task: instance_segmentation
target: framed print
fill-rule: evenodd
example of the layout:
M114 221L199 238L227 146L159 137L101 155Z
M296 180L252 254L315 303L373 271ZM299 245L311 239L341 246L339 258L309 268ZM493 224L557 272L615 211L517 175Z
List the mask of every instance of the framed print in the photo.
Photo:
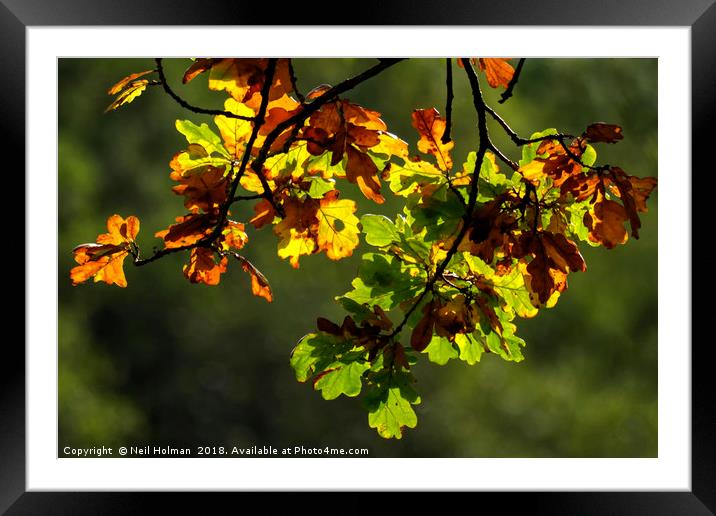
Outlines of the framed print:
M536 506L551 514L614 512L708 514L713 510L713 404L704 346L692 336L692 314L703 309L691 292L691 175L711 133L714 6L693 1L672 12L615 3L592 13L587 6L546 4L525 21L520 3L503 3L486 18L476 5L430 16L416 7L385 7L384 26L266 26L264 13L248 9L231 22L185 5L152 4L116 13L93 3L63 2L64 9L8 2L2 11L7 75L2 85L9 148L24 148L25 194L26 348L4 364L3 508L18 514L54 510L97 512L120 501L128 509L142 502L140 491L468 491L481 497L498 490L522 492L505 503ZM374 469L399 468L400 475L373 475ZM351 23L372 24L365 9Z

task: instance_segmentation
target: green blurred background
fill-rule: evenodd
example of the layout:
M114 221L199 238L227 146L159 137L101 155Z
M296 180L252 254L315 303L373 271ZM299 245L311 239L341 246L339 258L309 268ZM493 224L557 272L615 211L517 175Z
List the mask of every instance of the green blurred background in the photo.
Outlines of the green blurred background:
M333 297L346 291L366 246L363 242L352 258L334 263L322 255L303 257L298 271L276 256L276 238L269 228L251 232L245 254L268 276L275 296L272 304L251 295L248 276L234 265L216 288L190 284L180 272L187 256L176 254L139 269L125 264L128 289L100 284L71 287L72 248L104 231L106 218L113 213L139 216L142 227L138 241L146 253L161 242L152 236L184 211L181 198L171 193L168 161L186 142L174 128L175 118L212 123L208 117L187 112L156 87L129 105L105 116L108 87L127 74L155 67L152 59L59 59L59 444L80 447L125 445L367 447L372 457L653 457L657 455L657 193L649 200L650 212L643 215L642 237L610 251L582 246L589 271L570 275L570 287L557 306L517 325L527 343L525 361L514 365L489 354L475 367L456 361L440 367L424 360L413 368L424 403L416 407L420 423L399 441L384 441L367 425L367 414L356 399L325 401L308 385L297 384L287 358L297 339L314 328L316 317L343 318ZM657 61L653 59L528 59L512 100L497 105L498 91L486 91L487 99L522 136L550 127L577 134L595 120L623 125L625 140L617 145L598 145L599 162L619 165L633 176L657 175ZM410 125L411 109L434 106L444 112L444 60L415 59L397 65L347 95L353 101L381 112L390 130L409 142L415 154L415 134ZM374 64L368 59L296 59L299 88L305 92L321 83L333 84ZM475 117L464 72L455 66L454 157L458 165L476 145ZM179 80L190 60L165 60L167 75L179 93L194 104L220 108L225 95L207 90L205 75L184 87ZM359 200L359 211L394 215L400 208L399 199L390 198L382 207L371 203L350 185L344 196ZM496 126L490 126L495 142L517 159L519 152ZM234 218L245 221L252 207L242 202Z

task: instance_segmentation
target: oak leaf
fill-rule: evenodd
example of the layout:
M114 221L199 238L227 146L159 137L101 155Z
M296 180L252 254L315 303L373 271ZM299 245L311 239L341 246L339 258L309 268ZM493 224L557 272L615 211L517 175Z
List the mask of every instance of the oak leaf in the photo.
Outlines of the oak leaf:
M114 284L125 288L127 284L123 269L123 261L129 253L140 228L140 223L138 217L130 216L125 219L116 214L109 217L107 221L108 233L97 236L96 243L81 244L73 250L74 258L78 265L69 272L74 286L84 282L93 277L95 282L103 281L108 284Z
M436 158L438 167L443 171L448 171L454 166L450 152L454 146L454 142L443 143L442 138L446 128L446 121L435 108L414 110L412 114L412 124L420 136L417 146L419 151L423 153L432 155Z
M318 220L318 227L316 240L319 250L325 250L328 257L334 260L338 260L352 255L354 249L358 246L359 240L358 236L359 232L358 225L359 219L353 214L356 210L356 204L353 200L344 199L338 200L338 190L333 190L327 194L320 201L316 216Z
M175 219L177 223L170 226L167 229L156 232L155 236L164 240L165 248L176 248L191 245L199 241L210 234L218 219L218 215L215 211L210 213L191 213L184 216L180 216Z
M595 123L588 126L584 133L584 137L591 143L615 143L623 138L622 129L620 126L614 124L600 123Z
M597 200L588 212L584 214L583 221L589 230L589 240L602 245L609 250L617 245L626 243L628 239L628 235L624 225L629 218L627 211L622 205L615 201L605 198L601 191L597 191Z
M489 85L493 88L500 86L504 88L507 88L514 75L515 70L509 63L510 58L479 58L478 60L479 68L484 71Z
M251 278L251 283L252 293L256 296L264 298L267 302L272 302L272 293L271 288L267 279L249 260L242 256L237 254L233 254L241 264L243 271L248 273Z
M200 210L207 212L214 210L226 201L227 197L228 179L224 174L224 169L215 167L209 165L202 173L195 174L184 178L180 172L174 171L170 174L170 178L180 183L179 185L173 187L172 190L175 194L185 196L184 206L189 210L193 212Z
M189 265L183 266L183 272L186 278L193 283L203 283L211 286L219 284L221 275L227 270L228 261L227 257L221 257L217 264L214 251L208 248L198 247L191 250Z
M142 72L134 73L122 79L107 90L107 95L118 95L112 103L105 109L105 113L116 109L131 102L143 92L149 84L148 80L139 78L154 72L156 70L148 70Z

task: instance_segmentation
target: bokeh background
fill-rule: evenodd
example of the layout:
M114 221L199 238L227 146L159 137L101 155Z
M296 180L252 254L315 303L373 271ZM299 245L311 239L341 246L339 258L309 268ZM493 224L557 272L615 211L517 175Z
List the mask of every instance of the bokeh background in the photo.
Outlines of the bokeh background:
M324 400L307 385L298 384L288 363L289 353L300 337L314 328L317 315L337 319L344 315L332 298L348 290L365 244L349 259L333 263L323 255L303 257L298 271L276 256L276 239L269 228L251 232L246 254L269 278L275 295L273 304L251 295L248 276L234 265L216 288L190 284L180 272L187 257L180 253L138 269L126 263L127 289L97 283L71 287L72 248L104 231L107 216L136 214L143 224L138 240L145 253L161 242L152 236L184 211L181 198L171 193L168 162L186 143L173 126L176 118L212 123L209 117L186 112L158 88L152 88L128 106L104 116L108 87L127 74L155 67L152 59L60 59L59 67L59 444L80 447L125 445L367 447L372 457L655 457L657 452L657 193L652 196L639 239L609 251L582 245L589 271L570 275L570 287L556 307L530 320L518 321L519 334L527 341L526 360L516 365L490 355L473 367L455 360L441 367L424 360L413 368L424 403L416 407L420 423L400 440L383 441L367 424L367 414L357 399ZM625 141L597 147L600 163L617 164L634 176L657 175L657 61L652 59L528 59L512 99L499 106L497 91L486 91L487 100L524 136L549 127L576 134L596 120L623 125ZM391 131L408 140L414 153L415 134L410 125L411 109L434 106L444 112L444 60L414 59L395 66L347 95L353 101L381 112ZM333 84L374 64L368 59L296 59L298 85L304 92L321 83ZM464 72L455 66L454 130L456 164L476 145L475 117ZM183 87L179 79L189 60L165 60L167 74L179 93L194 104L220 108L225 95L207 90L205 75ZM359 211L394 215L401 203L395 198L377 207L347 184L345 196L359 200ZM520 152L492 125L494 140L514 158ZM246 203L234 211L236 220L245 220L252 207Z

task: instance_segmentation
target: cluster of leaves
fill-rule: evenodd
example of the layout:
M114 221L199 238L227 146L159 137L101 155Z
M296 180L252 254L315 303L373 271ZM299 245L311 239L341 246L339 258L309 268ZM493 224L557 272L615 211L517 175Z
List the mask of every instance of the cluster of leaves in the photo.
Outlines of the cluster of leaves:
M615 143L623 137L619 125L593 123L578 137L548 129L521 140L500 120L523 154L516 164L489 142L485 114L497 115L485 105L473 65L483 72L490 87L508 88L515 77L508 59L458 59L471 81L481 139L480 148L456 166L452 156L453 143L447 136L451 123L432 107L411 112L420 155L411 155L407 143L391 133L375 111L357 105L338 95L393 64L384 60L364 74L333 87L321 85L304 96L297 92L290 59L197 59L184 74L185 83L206 72L210 89L229 93L222 112L194 109L214 116L215 129L186 120L175 122L188 144L170 162L174 193L183 197L186 213L157 235L165 247L144 260L135 241L140 226L136 217L110 216L107 233L74 249L77 266L70 273L74 285L90 279L126 287L122 264L128 254L138 266L179 250L190 253L183 275L193 283L217 285L232 256L250 276L253 294L273 300L267 278L239 252L248 244L247 225L259 229L270 224L278 240L277 253L298 269L300 257L322 252L335 261L352 255L362 234L373 250L362 255L360 268L350 290L336 299L348 313L340 325L319 317L316 331L300 339L289 359L299 382L310 382L326 399L363 394L371 425L384 438L401 438L405 427L414 428L418 421L412 405L420 403L411 370L421 354L441 366L454 358L474 365L487 352L513 362L522 361L524 341L516 335L515 319L534 317L540 309L552 307L567 287L568 274L587 270L577 242L610 248L628 241L627 224L636 239L655 179L630 176L618 167L596 166L596 143ZM370 213L357 218L355 201L341 198L337 185L341 178L358 186L362 195L378 204L384 203L383 179L392 193L405 199L404 209L394 219ZM108 110L130 102L149 85L160 85L181 102L168 86L159 59L157 70L130 75L109 90L118 96ZM230 220L230 206L239 201L255 201L253 218L244 222ZM400 341L404 329L410 331L409 343ZM150 73L158 73L159 80L139 79Z

